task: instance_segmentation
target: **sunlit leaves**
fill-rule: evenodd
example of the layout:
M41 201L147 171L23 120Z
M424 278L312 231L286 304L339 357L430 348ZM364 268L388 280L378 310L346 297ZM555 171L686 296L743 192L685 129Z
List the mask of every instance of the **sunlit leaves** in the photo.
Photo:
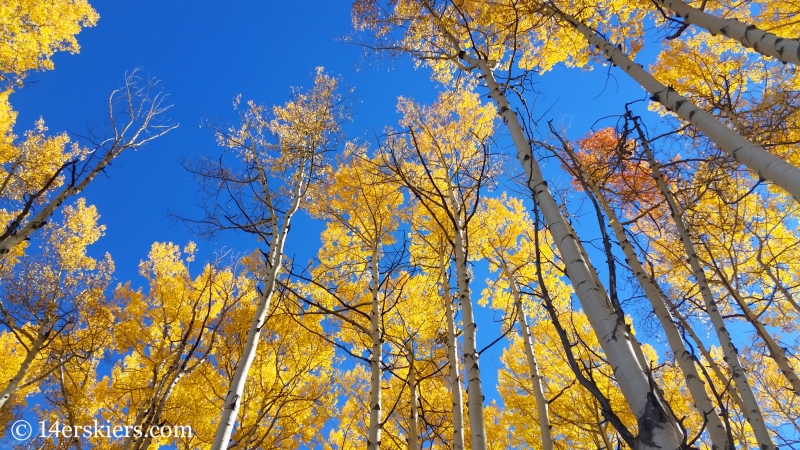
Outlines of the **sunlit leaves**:
M85 27L95 25L99 16L86 0L15 0L4 2L0 8L0 35L4 44L0 50L0 77L13 80L23 77L25 73L34 70L47 70L53 68L52 55L59 51L78 52L79 46L75 36Z

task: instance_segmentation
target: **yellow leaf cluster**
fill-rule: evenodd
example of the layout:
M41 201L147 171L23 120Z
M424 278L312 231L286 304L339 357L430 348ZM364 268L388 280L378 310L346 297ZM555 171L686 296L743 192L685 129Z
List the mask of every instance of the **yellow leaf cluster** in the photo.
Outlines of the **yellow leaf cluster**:
M86 0L5 0L0 7L0 35L4 45L0 49L0 73L7 78L12 75L22 78L26 72L34 70L48 70L53 68L52 55L58 51L78 52L79 47L75 36L85 27L96 25L99 16Z

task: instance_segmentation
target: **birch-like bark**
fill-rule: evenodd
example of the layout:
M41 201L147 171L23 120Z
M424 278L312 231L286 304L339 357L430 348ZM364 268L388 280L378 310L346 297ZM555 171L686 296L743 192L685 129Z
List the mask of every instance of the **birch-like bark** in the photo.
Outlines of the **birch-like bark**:
M33 218L23 225L15 229L12 233L6 232L0 239L0 255L4 255L17 245L22 242L29 239L33 232L44 226L49 218L64 201L80 193L119 154L119 152L109 151L81 182L73 186L68 186L63 189L43 207L39 210ZM22 221L23 217L18 217L12 225L17 224L17 221Z
M418 438L419 434L418 427L418 407L417 384L417 378L414 351L414 341L412 340L410 344L410 348L408 352L409 371L408 380L410 399L410 412L408 438L408 450L419 450L419 445Z
M489 96L495 103L499 114L508 128L517 153L517 157L526 175L526 182L542 212L543 216L566 267L566 271L584 311L608 359L621 390L637 420L639 431L636 441L637 450L651 449L668 450L680 448L683 441L682 431L671 421L666 407L661 402L657 393L652 391L649 378L642 368L632 347L629 334L625 328L618 323L616 313L609 306L610 300L604 296L593 280L577 244L576 237L568 232L564 219L533 155L530 144L515 113L511 109L503 88L496 82L492 69L493 63L484 58L475 58L461 48L461 41L452 34L429 2L422 0L422 4L431 15L435 25L460 61L459 66L465 70L478 69L489 90Z
M623 324L619 324L616 313L610 306L610 300L605 297L594 281L574 235L570 233L537 163L533 157L530 145L516 115L511 109L503 90L496 81L488 61L471 57L461 50L458 56L472 66L478 67L490 91L489 95L497 105L499 114L508 128L517 151L517 157L525 172L528 186L541 210L554 241L566 266L566 270L585 313L611 365L621 390L638 421L639 433L636 439L642 449L678 449L683 441L682 432L672 424L665 406L659 401L657 393L652 392L647 374L643 371L631 343L629 334Z
M683 439L681 431L672 424L666 409L651 390L650 384L633 349L627 329L618 323L616 314L610 307L610 302L596 285L578 246L575 236L570 233L537 163L533 157L530 145L515 114L511 109L503 90L496 82L488 61L471 58L462 51L458 56L480 70L490 91L489 95L497 105L499 114L508 128L517 151L517 157L525 172L528 184L541 211L566 267L567 273L580 302L614 371L619 386L638 421L639 433L636 439L642 448L678 449Z
M475 323L469 281L469 274L467 268L467 257L463 221L459 214L453 214L455 223L454 250L459 301L461 305L464 343L463 351L467 380L467 403L472 449L479 450L486 450L486 436L484 418L483 396L479 365L479 356L476 339L477 331L477 324ZM451 200L455 206L455 200L451 195ZM459 212L456 207L454 212Z
M771 268L763 261L763 243L759 237L759 248L756 259L762 269L775 284L776 288L781 292L787 302L794 308L797 313L800 313L800 305L789 290L784 285L782 281L773 273Z
M590 44L601 50L612 63L618 66L653 96L650 98L657 101L702 132L723 151L764 179L772 182L792 195L796 201L800 201L800 168L768 152L762 147L751 142L726 126L713 116L695 105L670 87L665 86L643 69L641 65L635 63L620 49L598 35L572 16L556 10L549 8L554 14L570 24L574 29L582 34Z
M742 412L751 426L759 447L765 450L776 450L777 448L773 442L765 423L764 418L751 386L739 361L738 352L725 325L709 286L708 280L702 267L690 234L683 220L683 209L674 198L667 184L638 124L634 118L634 125L639 133L644 154L650 166L652 175L669 206L672 217L682 241L685 253L688 257L693 276L696 280L708 314L723 351L735 385L744 403L745 407Z
M655 3L671 10L686 23L695 25L714 35L721 34L739 42L744 46L766 56L773 57L785 63L800 64L800 40L793 38L784 38L760 29L754 25L744 23L734 18L727 19L704 12L689 5L681 0L654 0Z
M455 318L449 291L449 284L447 280L447 273L444 251L440 257L440 277L442 285L442 299L445 303L445 307L447 323L447 337L449 373L451 386L453 426L453 450L464 450L464 436L463 401L462 386L460 374L456 334L455 327Z
M21 364L15 375L3 389L0 393L0 411L13 394L18 391L22 381L27 375L31 365L36 357L41 351L51 332L55 322L51 321L46 324L38 334L36 338L31 344L31 346Z
M608 220L619 244L631 269L639 282L657 317L665 332L666 337L694 401L695 406L707 422L707 429L712 442L712 448L721 449L733 449L733 442L729 442L727 431L720 418L713 403L706 390L705 384L696 367L694 358L686 349L675 321L666 304L663 292L645 270L640 261L618 217L595 180L590 177L577 157L571 150L565 146L580 172L578 175L584 179L586 185L597 200Z
M380 285L379 281L378 252L377 246L373 246L370 264L370 287L372 299L371 328L370 332L372 341L372 354L370 360L371 383L369 421L369 427L367 439L367 450L380 450L381 431L382 426L381 421L382 396L381 391L381 366L382 354L380 313L381 309L379 294Z
M628 331L628 335L633 349L642 371L650 378L652 378L649 362L644 354L641 345L632 332L630 327L625 321L624 312L616 297L612 297L605 288L600 279L596 269L591 262L583 244L576 237L576 242L579 248L584 261L587 261L587 267L596 285L604 298L608 299L610 308L616 313L618 321ZM571 225L570 221L565 221L565 225L570 234L577 237L577 233ZM605 230L601 229L604 239L609 245L608 251L610 252L610 240L607 239L607 235ZM599 217L599 227L605 227L601 216ZM609 253L607 257L609 258L614 257ZM662 402L665 401L662 394ZM562 214L566 215L565 210Z
M148 420L149 424L158 423L160 422L167 401L168 401L181 379L191 374L207 360L207 357L204 357L187 369L180 369L179 373L175 376L160 399L155 409L155 413ZM138 449L149 449L153 436L148 434L146 438L139 443L135 448ZM144 429L149 428L146 425Z
M701 354L722 385L726 388L728 393L739 411L744 411L744 402L732 385L730 380L713 358L710 352L688 322L673 306L671 310L675 311L675 316L683 329L687 332Z
M523 306L520 293L515 281L506 264L503 262L503 269L509 282L519 316L519 324L523 341L531 382L531 387L536 401L541 437L542 450L554 450L554 445L552 435L552 431L549 419L548 402L545 397L542 380L538 369L538 365L535 356L532 339L528 322Z
M583 244L577 238L577 233L572 226L570 222L565 220L565 225L568 231L571 235L576 236L576 243L584 260L587 261L587 267L591 275L593 280L604 298L608 300L609 307L616 313L618 321L627 330L631 345L642 370L650 379L652 376L649 363L642 349L640 344L632 332L630 327L625 321L624 312L616 297L611 297L600 280L597 270L591 262ZM607 236L605 230L601 229L605 241L610 244L610 240L607 240ZM601 216L598 225L604 227ZM608 258L612 257L609 252ZM562 214L566 215L565 210Z
M137 85L138 76L135 71L126 76L126 86L113 91L108 100L109 110L109 120L113 130L114 136L103 143L110 143L110 148L91 170L76 168L80 161L73 161L64 165L54 174L40 191L28 195L28 200L13 220L5 226L5 230L0 235L0 258L13 248L29 238L37 230L44 226L55 211L63 202L83 191L116 157L128 148L139 148L175 129L179 125L154 125L162 114L168 110L171 106L162 106L164 95L158 93L153 96L150 88L156 85L152 80L145 88ZM36 201L40 201L47 190L57 178L65 172L70 165L78 173L88 170L86 176L79 181L75 180L62 189L40 209L30 220L24 222L31 212ZM129 121L119 124L114 109L114 103L121 100L128 106Z
M800 394L800 379L789 361L785 351L774 339L769 333L764 324L760 321L759 316L755 314L738 292L724 273L714 263L714 269L724 285L736 302L744 314L746 319L752 324L761 340L765 343L770 353L770 357L775 361L779 369L791 386L795 394Z
M226 396L221 419L218 425L212 446L212 450L225 450L228 446L241 404L241 400L249 370L256 356L256 350L265 321L280 270L283 256L283 251L290 225L291 218L298 208L301 200L301 192L304 184L303 179L304 174L300 173L297 178L291 204L285 213L280 224L273 208L272 225L273 235L275 239L271 244L267 259L268 270L253 320L247 334L247 338L241 358L237 364L229 390Z

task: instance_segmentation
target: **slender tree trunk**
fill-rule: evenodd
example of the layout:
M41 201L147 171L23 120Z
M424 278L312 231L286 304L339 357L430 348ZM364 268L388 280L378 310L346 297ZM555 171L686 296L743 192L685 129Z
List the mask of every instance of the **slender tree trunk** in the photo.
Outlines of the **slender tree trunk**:
M280 271L284 247L289 229L292 216L297 210L301 201L302 181L298 181L292 194L293 201L288 209L284 214L282 222L279 227L277 217L273 215L273 235L275 240L271 244L267 259L268 271L251 326L247 334L247 338L241 358L237 364L229 390L226 396L221 419L218 425L212 446L212 450L226 450L229 443L241 404L241 400L249 370L256 356L256 350L274 292L277 277ZM302 180L303 175L298 173L298 178Z
M249 370L255 358L257 347L262 329L265 323L266 317L274 290L275 283L279 268L279 258L275 258L270 255L274 265L268 274L263 292L259 297L259 301L254 319L248 332L244 350L240 360L237 364L231 384L225 400L222 416L216 432L212 449L217 450L227 449L241 405L241 399Z
M703 268L700 263L694 244L683 220L683 210L674 198L668 186L637 122L634 119L634 124L640 136L643 150L651 169L652 175L669 205L672 217L682 241L685 253L688 257L691 268L715 331L719 340L734 382L744 403L745 408L742 412L752 427L759 446L765 450L773 450L777 448L773 442L765 423L762 413L750 384L739 361L738 352L725 325L712 294Z
M381 384L382 339L380 318L381 308L379 294L380 285L379 281L378 252L377 246L373 246L370 264L370 272L371 278L370 285L372 300L371 324L372 354L370 360L371 383L369 421L369 427L367 439L367 450L380 450L380 444L382 423L381 412L382 405Z
M679 312L673 308L675 312L675 316L694 343L703 357L722 385L726 388L728 393L739 411L744 411L744 402L732 385L730 380L713 358L709 351L705 346L693 329L683 316L681 316Z
M797 313L800 313L800 304L798 304L791 293L781 281L767 264L763 262L762 256L763 250L763 242L759 242L760 246L756 259L762 269L775 284L776 288L782 293L786 301L794 308Z
M756 330L757 334L766 345L771 357L775 362L796 395L800 394L800 379L789 361L784 350L774 339L769 333L764 324L760 321L758 317L750 308L723 272L714 262L714 268L721 280L744 314L746 318L753 326Z
M0 393L0 408L1 410L10 398L19 388L22 381L27 375L31 365L36 357L42 349L51 331L43 332L39 332L37 337L32 343L30 348L15 375L3 389ZM52 329L54 321L45 325L44 329Z
M800 42L796 39L779 37L774 34L761 30L754 25L750 25L733 18L727 19L710 14L695 8L680 0L654 0L656 4L667 8L671 10L688 24L693 24L714 35L721 34L739 42L745 47L750 48L763 55L776 58L785 63L800 64Z
M144 429L148 429L151 424L158 421L161 413L158 411L160 403L165 402L180 377L179 372L175 378L171 375L178 369L180 360L182 353L182 349L180 349L164 375L159 378L158 374L165 360L153 369L153 383L154 387L147 405L139 408L140 409L132 426L140 426ZM150 440L142 436L129 435L123 442L122 450L145 448L142 444ZM172 377L174 381L165 389L167 382ZM182 346L186 343L183 341Z
M177 386L180 380L190 374L200 366L204 362L206 358L203 358L187 370L181 369L179 373L175 376L159 400L152 418L149 422L153 424L157 424L160 423L161 419L166 403ZM149 449L153 436L147 435L146 437L137 448L142 449Z
M606 450L614 450L614 447L608 438L608 433L607 431L608 427L607 422L602 422L598 417L599 429L599 433L603 441Z
M408 450L419 450L419 445L418 438L419 434L418 427L418 407L417 384L417 377L415 364L414 347L414 342L412 338L408 354L409 356L409 371L408 380L410 399L410 412L408 438Z
M531 387L536 401L541 437L542 450L554 450L554 444L552 434L552 429L549 419L548 406L549 404L545 397L542 380L538 369L538 365L535 356L532 339L527 318L523 306L520 293L515 281L508 269L507 265L503 262L503 269L509 282L519 316L519 323L531 381Z
M599 36L575 18L564 13L550 9L584 36L590 44L602 51L612 63L618 66L652 95L651 99L657 101L702 132L722 150L730 156L763 178L774 183L792 195L796 201L800 201L800 168L770 153L760 146L753 143L727 127L712 115L701 109L669 87L665 86L644 70L642 66L633 62L622 50Z
M576 242L579 248L584 261L587 261L587 267L596 285L601 292L603 297L609 300L608 306L616 313L618 321L628 331L628 335L634 352L641 368L643 372L651 379L651 374L650 365L642 349L640 344L633 333L630 326L625 321L624 312L616 297L611 297L605 288L600 279L596 269L592 263L582 243L576 237ZM571 225L569 221L564 222L570 234L577 237L577 233ZM597 224L601 227L605 226L601 216ZM601 230L605 238L607 238L605 230ZM612 254L608 253L607 258L613 258ZM662 402L665 401L662 397Z
M164 382L164 377L159 382L156 378L159 371L162 366L159 364L153 368L154 378L153 383L155 387L153 395L148 401L146 406L141 406L137 412L134 421L131 425L133 427L142 427L144 430L144 424L148 417L152 414L155 407L156 398L162 387ZM134 435L128 435L121 446L122 450L130 450L141 438ZM129 410L131 407L129 403Z
M537 163L533 157L530 145L516 115L511 109L503 89L496 82L488 61L475 59L460 51L459 57L471 65L479 68L490 91L489 96L495 101L499 113L510 132L517 152L517 156L526 174L528 186L541 210L554 241L565 264L567 273L585 313L612 367L619 386L638 421L639 434L636 438L640 449L651 449L670 450L679 448L683 440L682 432L672 424L666 407L659 401L657 393L652 392L648 376L642 369L631 343L629 333L618 322L616 313L609 306L610 302L596 285L578 246L575 236L570 233Z
M460 375L455 324L455 317L449 292L449 286L447 278L444 250L440 258L440 275L442 286L442 298L445 304L447 324L447 339L449 371L452 393L453 438L453 450L464 450L464 430L462 385Z
M67 418L68 424L73 430L77 423L73 409L71 406L71 402L66 383L64 372L64 361L62 360L59 365L59 382L64 403L64 408L67 413ZM67 438L64 444L67 449L73 446L78 450L82 450L82 445L79 436L72 436Z
M665 302L663 292L645 270L640 261L615 211L611 206L596 182L589 176L575 154L568 149L570 156L578 166L579 175L586 181L586 185L597 200L606 215L617 240L624 253L626 260L641 286L664 330L671 349L682 372L697 409L708 423L708 431L714 448L721 449L733 449L733 443L728 441L728 434L706 390L705 384L698 371L693 357L686 349L677 326Z
M463 222L458 214L453 214L456 218L454 242L454 249L458 289L462 315L464 343L463 353L467 379L467 397L468 415L470 423L471 440L472 450L486 450L486 436L483 411L483 396L479 365L479 356L476 343L477 327L474 318L467 266L467 258Z

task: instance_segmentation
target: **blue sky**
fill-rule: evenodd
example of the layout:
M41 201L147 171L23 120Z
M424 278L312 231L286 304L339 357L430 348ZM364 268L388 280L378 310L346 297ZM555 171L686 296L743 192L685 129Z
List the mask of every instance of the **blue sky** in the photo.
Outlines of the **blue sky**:
M229 124L236 120L231 101L237 94L267 105L285 103L291 86L310 87L315 66L323 66L331 74L342 77L342 85L354 88L354 120L345 127L349 138L373 143L384 127L397 124L396 97L411 97L422 103L434 100L438 88L425 69L414 70L410 59L364 59L362 48L340 42L351 31L350 2L313 0L300 2L241 0L225 2L217 0L106 0L92 2L101 17L96 27L85 30L77 37L82 49L78 55L59 54L54 57L55 71L31 74L27 86L10 97L19 114L16 131L20 134L42 115L51 131L85 134L87 127L103 125L107 97L112 90L122 85L125 72L140 67L162 81L173 107L166 115L181 127L139 151L125 154L84 192L88 202L97 206L107 233L91 250L97 254L109 251L116 262L116 281L143 285L136 269L140 260L145 259L153 241L171 241L181 245L195 239L200 249L198 260L223 247L243 252L252 248L250 238L228 234L212 242L203 241L168 216L167 211L199 215L194 206L198 194L196 181L180 166L182 159L221 153L210 131L200 126L207 119ZM537 89L546 94L537 101L537 108L552 108L547 118L569 126L572 139L582 136L599 117L620 113L622 103L646 97L622 73L608 78L604 67L590 72L560 68L537 80ZM287 249L290 254L313 255L322 225L303 218L292 229ZM500 345L481 359L487 399L496 398L495 386ZM492 311L479 310L479 349L496 337ZM555 180L555 185L565 187L568 183L564 177ZM480 286L475 286L475 301L480 293Z
M349 138L373 142L384 127L397 124L396 101L398 96L411 97L420 102L432 102L439 87L429 79L427 69L414 70L410 59L365 59L361 48L340 42L351 31L349 2L306 1L302 2L257 1L116 0L92 2L101 17L96 27L86 29L77 37L82 48L78 55L56 54L54 71L31 74L27 86L10 98L19 115L16 129L19 134L41 116L53 132L65 131L81 135L104 124L108 93L122 85L125 72L139 67L161 81L173 107L166 116L181 127L137 152L125 154L84 192L88 200L98 207L108 233L97 246L115 256L118 279L135 277L138 260L145 257L152 242L170 240L180 244L195 237L167 216L167 210L192 214L198 186L180 166L181 159L221 153L210 131L200 126L206 119L225 124L236 122L231 100L237 95L268 105L285 103L291 86L310 87L314 68L320 66L342 79L342 85L354 88L355 119L345 127ZM628 101L644 96L622 76L607 78L603 69L589 72L559 68L538 80L537 89L545 93L536 105L553 109L547 117L569 125L574 138L583 135L597 117L620 112L619 100ZM227 237L224 242L200 243L201 251L222 245L237 248L248 243ZM309 240L295 239L294 247Z

